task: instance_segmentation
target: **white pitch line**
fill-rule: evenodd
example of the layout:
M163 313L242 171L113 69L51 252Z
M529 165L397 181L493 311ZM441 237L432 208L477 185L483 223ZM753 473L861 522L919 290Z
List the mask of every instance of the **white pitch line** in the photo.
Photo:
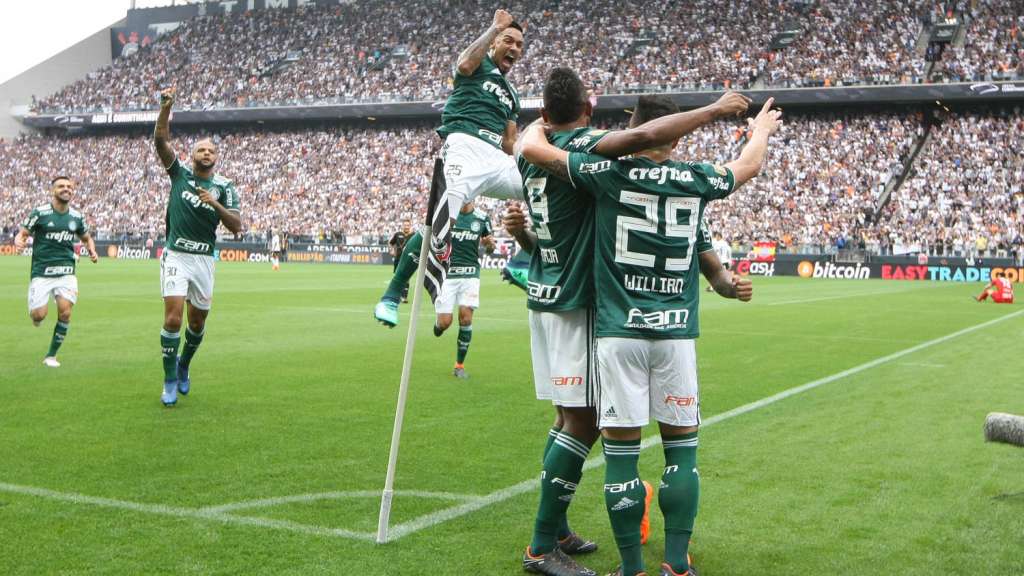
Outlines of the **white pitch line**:
M800 385L754 402L749 403L711 417L701 422L702 429L775 403L795 395L870 369L908 355L1023 314L1024 309L1007 315L984 322L876 359L829 376ZM389 541L395 540L410 534L465 515L525 493L536 490L539 484L538 479L530 479L499 490L473 501L425 515L393 527ZM604 455L598 455L587 460L583 468L587 470L604 465ZM641 444L641 451L660 443L660 437L655 434L644 439Z
M279 505L294 503L305 503L323 500L334 500L350 498L380 498L381 494L379 490L372 491L333 491L318 493L300 494L251 500L204 507L198 510L207 513L221 513L246 509L271 507ZM478 495L458 494L446 492L434 492L418 490L395 490L395 496L437 499L464 502L473 501L482 497Z
M275 529L320 536L340 537L371 542L375 541L376 535L372 532L362 532L302 524L283 520L227 514L215 507L207 508L190 508L125 501L0 482L0 491L74 503L182 518L189 518L269 529ZM701 423L704 428L769 405L790 397L964 335L1024 314L1024 309L952 333L802 385L710 417ZM481 497L411 490L403 493L410 496L439 497L448 499L467 498L467 502L394 526L391 530L391 541L537 489L537 479L529 479ZM587 470L604 465L604 455L597 455L586 462L583 469ZM660 437L654 435L642 440L641 450L660 444ZM379 496L377 491L358 491L345 494L353 494ZM310 500L318 494L297 495Z
M34 496L54 500L167 516L214 521L230 524L245 525L268 529L275 529L321 536L341 537L358 540L373 541L376 535L371 532L359 532L337 528L328 528L275 519L233 515L215 512L208 512L201 509L142 503L90 496L84 494L61 492L35 487L0 483L0 492L4 492Z

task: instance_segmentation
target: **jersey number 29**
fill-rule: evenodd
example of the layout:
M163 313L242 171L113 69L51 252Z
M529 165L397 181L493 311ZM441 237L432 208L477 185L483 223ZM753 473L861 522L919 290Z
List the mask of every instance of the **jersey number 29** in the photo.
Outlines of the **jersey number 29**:
M616 221L616 236L615 261L619 263L644 267L655 267L656 255L647 253L630 251L628 247L629 233L634 232L642 232L657 234L660 220L665 221L665 236L669 238L683 238L687 240L684 257L665 257L664 270L684 272L690 269L693 249L699 226L698 217L701 199L694 197L663 197L657 195L624 190L620 192L619 203L644 208L645 216L641 218L619 215ZM680 213L684 211L688 212L685 218L686 224L679 224ZM661 198L665 198L663 206L659 206Z

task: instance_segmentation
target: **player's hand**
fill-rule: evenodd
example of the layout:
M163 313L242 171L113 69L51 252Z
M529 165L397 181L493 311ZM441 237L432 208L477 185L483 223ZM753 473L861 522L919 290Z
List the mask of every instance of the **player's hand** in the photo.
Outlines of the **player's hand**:
M771 108L774 103L774 98L769 98L764 105L756 117L748 120L749 127L756 132L766 132L768 136L772 135L782 127L781 110L772 110Z
M748 302L752 300L753 290L752 281L747 277L741 276L738 274L734 274L732 278L732 283L734 287L737 300Z
M27 244L26 240L21 234L17 234L14 238L14 246L19 252L25 249Z
M196 186L196 190L201 201L209 205L214 205L218 202L209 191L201 187Z
M511 235L518 236L528 229L529 225L527 217L520 204L510 202L506 208L506 210L502 217L502 225Z
M492 26L498 30L502 31L509 27L514 22L512 15L504 9L499 9L495 11L493 19Z
M97 263L98 261L98 254L94 251L90 251L89 254L90 259L93 263Z
M171 108L175 99L176 87L171 87L165 89L161 91L160 96L160 104L161 108Z
M750 98L734 91L727 91L714 103L720 117L731 117L743 115L747 110L751 102Z

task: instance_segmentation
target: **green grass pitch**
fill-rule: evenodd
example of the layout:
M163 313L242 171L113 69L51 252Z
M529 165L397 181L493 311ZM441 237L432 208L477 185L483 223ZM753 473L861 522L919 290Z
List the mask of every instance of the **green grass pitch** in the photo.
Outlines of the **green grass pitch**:
M521 574L520 557L532 529L536 490L501 498L502 490L535 478L552 409L533 398L524 295L486 271L465 382L451 378L456 333L434 339L426 307L422 315L398 471L392 525L406 525L406 535L383 546L365 539L374 529L386 465L409 308L395 331L373 324L370 313L391 268L287 264L276 274L268 265L221 263L206 339L193 364L193 392L172 410L159 405L161 308L157 261L81 263L80 295L57 371L42 366L56 312L37 330L26 317L27 258L0 258L0 518L0 575L164 574L261 574ZM692 550L703 575L960 574L1015 575L1024 573L1024 448L983 443L982 422L987 411L1024 413L1024 319L1019 306L980 305L967 299L980 285L756 278L755 301L747 305L704 293L698 351L704 419L823 378L821 386L710 424L701 433L702 500ZM569 517L575 529L601 543L599 552L582 560L603 574L615 567L617 557L600 490L602 466L587 472ZM655 509L645 560L655 574L662 546L660 514ZM656 480L664 460L656 445L641 455L642 476ZM442 521L440 512L465 505L480 509Z

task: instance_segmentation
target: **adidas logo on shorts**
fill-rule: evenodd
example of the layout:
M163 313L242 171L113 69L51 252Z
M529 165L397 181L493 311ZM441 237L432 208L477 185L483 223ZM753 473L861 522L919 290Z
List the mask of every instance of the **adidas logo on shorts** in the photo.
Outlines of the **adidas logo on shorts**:
M617 414L614 408L615 407L610 407L605 411L603 415L606 418L617 418Z
M627 497L623 497L619 502L612 506L611 511L618 511L626 509L636 505L638 502Z

